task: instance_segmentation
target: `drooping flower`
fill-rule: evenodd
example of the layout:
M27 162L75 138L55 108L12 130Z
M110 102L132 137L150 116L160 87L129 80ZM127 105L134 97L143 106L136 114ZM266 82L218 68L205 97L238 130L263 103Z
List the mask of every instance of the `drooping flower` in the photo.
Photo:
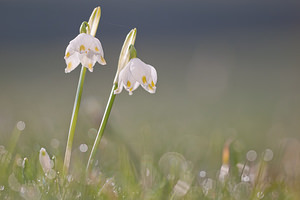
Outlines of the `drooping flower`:
M50 158L48 154L45 149L46 148L41 148L39 154L39 160L41 165L44 172L45 173L51 172L50 171L52 168L52 166Z
M65 69L65 73L69 73L73 70L81 63L83 67L86 67L91 72L93 71L93 67L95 64L97 62L103 65L107 64L106 63L103 51L102 46L99 40L91 35L84 33L80 33L76 38L71 41L70 42L66 49L65 56L64 58L67 65Z
M133 92L140 85L147 91L150 93L155 93L156 89L157 77L157 73L154 67L145 63L138 58L132 58L125 66L120 72L118 78L118 87L114 92L114 94L118 94L122 91L123 87L128 91L131 96Z

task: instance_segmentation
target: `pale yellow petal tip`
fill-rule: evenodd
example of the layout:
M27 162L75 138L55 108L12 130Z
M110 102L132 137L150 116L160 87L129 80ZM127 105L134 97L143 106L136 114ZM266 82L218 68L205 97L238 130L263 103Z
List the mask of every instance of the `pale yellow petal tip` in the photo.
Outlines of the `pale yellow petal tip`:
M68 51L65 56L65 59L69 57L70 57L70 53Z
M135 29L132 29L134 34L135 36L137 32L137 28L133 28Z
M96 6L97 12L97 17L99 17L100 19L101 13L101 7L99 5L97 8Z
M107 64L105 59L103 59L105 58L101 56L101 63L102 65L106 65Z
M45 149L41 149L41 154L42 156L46 156L46 152Z

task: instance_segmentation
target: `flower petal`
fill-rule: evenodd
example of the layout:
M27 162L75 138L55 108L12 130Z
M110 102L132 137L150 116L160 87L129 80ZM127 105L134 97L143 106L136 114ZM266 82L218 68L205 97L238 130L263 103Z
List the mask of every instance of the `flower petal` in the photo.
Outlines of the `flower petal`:
M66 50L65 57L64 57L66 61L67 67L65 70L66 74L70 72L77 67L80 62L82 66L87 67L90 72L94 71L93 70L93 66L94 66L96 62L98 62L103 65L107 64L104 58L104 55L101 43L99 40L91 35L85 33L81 33L75 38L71 41L70 42Z
M143 62L138 58L134 58L129 61L128 65L130 65L130 70L132 74L132 75L136 80L137 81L142 85L147 85L147 83L151 77L151 68L147 67L149 66Z
M149 80L148 78L147 85L142 85L144 89L150 93L155 93L156 91L157 75L157 73L154 67L150 65L147 66L151 69L151 76Z
M65 69L65 73L68 73L75 69L79 64L80 62L79 55L78 57L79 53L75 52L73 52L73 54L69 55L67 54L68 56L69 57L65 56L65 60L67 67Z
M153 66L149 65L151 69L151 76L154 83L156 86L157 80L157 74L156 70Z
M134 58L130 64L130 66L131 72L134 78L141 84L144 89L150 93L155 93L156 89L156 87L155 85L157 81L157 74L155 68L152 66L144 63L144 62L137 58Z
M117 94L121 92L123 87L128 91L130 95L134 94L132 93L139 85L139 84L134 78L131 73L130 69L130 65L127 64L121 71L119 75L118 88L115 92L115 94Z

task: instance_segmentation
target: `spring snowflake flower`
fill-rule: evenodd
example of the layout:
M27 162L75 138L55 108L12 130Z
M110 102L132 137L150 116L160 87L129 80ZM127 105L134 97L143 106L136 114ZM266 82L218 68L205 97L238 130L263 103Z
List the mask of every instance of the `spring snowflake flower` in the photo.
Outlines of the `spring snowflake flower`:
M157 75L157 73L154 67L145 63L138 58L132 58L119 73L118 82L118 87L114 92L114 94L118 94L122 91L123 87L128 91L131 96L133 92L140 85L147 91L150 93L155 93L156 89Z
M102 46L99 40L91 35L84 33L80 33L76 38L71 41L70 42L66 49L65 56L64 58L67 65L65 69L65 73L69 73L73 70L81 63L83 67L86 67L91 72L93 71L93 67L95 64L97 62L103 65L107 64L106 63L103 51Z
M48 173L52 168L51 161L49 156L45 149L46 148L41 148L40 151L39 156L39 160L41 165L44 172L44 173Z

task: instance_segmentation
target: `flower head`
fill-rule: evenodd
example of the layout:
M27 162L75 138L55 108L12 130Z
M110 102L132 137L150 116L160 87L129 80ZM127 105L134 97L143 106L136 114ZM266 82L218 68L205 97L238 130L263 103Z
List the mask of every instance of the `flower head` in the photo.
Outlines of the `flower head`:
M84 33L80 33L76 38L71 41L70 42L66 49L65 56L64 58L66 62L67 66L65 69L65 73L69 73L70 72L74 69L81 63L83 67L87 67L91 73L93 71L93 67L95 64L97 62L103 65L107 64L106 63L103 51L102 46L99 40L91 35Z
M41 148L40 151L39 156L39 160L41 165L44 172L44 173L48 173L52 168L51 161L49 156L45 149L46 148Z
M123 87L128 91L131 96L133 92L140 85L147 91L150 93L155 93L156 89L157 75L157 73L154 67L145 63L138 58L132 58L120 72L119 74L118 81L118 88L113 93L118 94L122 91Z

